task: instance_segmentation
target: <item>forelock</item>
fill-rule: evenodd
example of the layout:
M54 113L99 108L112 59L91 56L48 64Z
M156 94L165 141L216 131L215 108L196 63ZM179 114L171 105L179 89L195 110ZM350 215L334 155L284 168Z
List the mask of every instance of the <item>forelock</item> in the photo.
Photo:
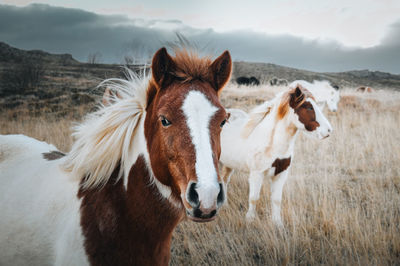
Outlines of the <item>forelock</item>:
M176 64L177 69L173 74L178 78L184 82L189 82L193 80L202 80L204 81L209 79L209 72L210 66L212 62L211 58L207 56L207 57L200 58L198 54L192 50L187 48L175 49L175 56L174 61Z

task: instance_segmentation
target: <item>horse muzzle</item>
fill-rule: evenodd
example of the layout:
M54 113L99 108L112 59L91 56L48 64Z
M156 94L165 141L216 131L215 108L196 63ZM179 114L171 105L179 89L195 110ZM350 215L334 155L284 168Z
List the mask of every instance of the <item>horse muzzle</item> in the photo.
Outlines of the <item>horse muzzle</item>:
M189 219L196 222L206 222L211 221L215 219L219 209L225 201L225 193L223 184L219 183L217 190L207 195L211 197L206 200L200 198L198 193L195 182L190 182L184 199L189 206L186 207L186 213Z

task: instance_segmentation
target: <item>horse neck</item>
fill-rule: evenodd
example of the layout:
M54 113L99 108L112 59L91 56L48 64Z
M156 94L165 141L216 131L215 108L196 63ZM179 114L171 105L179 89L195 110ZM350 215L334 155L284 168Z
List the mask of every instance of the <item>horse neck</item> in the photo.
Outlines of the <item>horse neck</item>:
M283 155L288 153L292 154L293 153L294 145L298 135L298 130L297 128L292 121L291 116L293 115L291 109L285 116L283 119L277 120L276 125L275 135L274 136L275 142L277 146L276 150Z
M270 112L263 120L257 128L259 136L260 137L256 139L266 139L267 141L265 144L268 151L272 154L279 155L283 156L289 153L292 154L293 152L294 144L298 134L298 130L291 120L291 110L280 120L277 115L278 111L278 104L275 104Z
M136 236L142 236L143 241L146 242L149 247L153 247L153 250L156 256L157 250L164 246L169 252L169 245L172 235L174 229L183 217L183 211L163 196L160 192L148 168L148 164L144 156L140 156L130 172L129 177L127 195L127 204L129 204L129 211L131 222L137 225L133 231Z
M92 265L123 265L127 264L142 265L167 265L169 260L171 238L174 229L183 216L182 210L176 208L167 200L161 197L157 188L152 182L145 158L141 155L130 169L127 190L124 186L122 179L115 183L119 169L115 169L112 178L102 189L87 191L80 191L78 196L82 198L81 209L81 221L82 231L85 238L85 248Z

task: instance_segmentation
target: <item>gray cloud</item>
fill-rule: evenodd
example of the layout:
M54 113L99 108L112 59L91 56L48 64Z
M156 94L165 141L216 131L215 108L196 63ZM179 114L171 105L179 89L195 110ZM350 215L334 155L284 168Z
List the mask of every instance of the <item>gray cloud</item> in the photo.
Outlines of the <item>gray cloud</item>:
M217 54L226 49L230 51L235 60L273 63L293 67L317 71L341 71L357 69L366 69L400 73L400 22L393 25L380 45L370 48L348 48L335 41L321 43L287 35L269 35L246 31L234 31L226 33L218 33L210 29L197 29L184 25L181 21L175 20L164 21L160 20L152 20L130 19L124 16L105 16L77 9L62 8L39 4L35 4L25 7L18 7L6 5L0 5L0 40L22 49L40 49L55 53L71 53L77 60L86 61L90 53L98 52L102 53L102 61L108 63L121 63L124 56L129 54L135 56L152 54L155 50L169 42L176 39L176 30L201 47L206 47Z

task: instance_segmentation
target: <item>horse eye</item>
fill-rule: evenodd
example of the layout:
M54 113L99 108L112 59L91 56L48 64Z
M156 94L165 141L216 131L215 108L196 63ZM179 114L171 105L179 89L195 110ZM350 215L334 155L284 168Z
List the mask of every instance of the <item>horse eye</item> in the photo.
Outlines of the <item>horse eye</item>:
M171 125L171 122L163 116L161 116L161 122L164 127L169 127L167 126Z
M221 122L220 126L221 128L225 125L226 121L226 119L225 119Z

